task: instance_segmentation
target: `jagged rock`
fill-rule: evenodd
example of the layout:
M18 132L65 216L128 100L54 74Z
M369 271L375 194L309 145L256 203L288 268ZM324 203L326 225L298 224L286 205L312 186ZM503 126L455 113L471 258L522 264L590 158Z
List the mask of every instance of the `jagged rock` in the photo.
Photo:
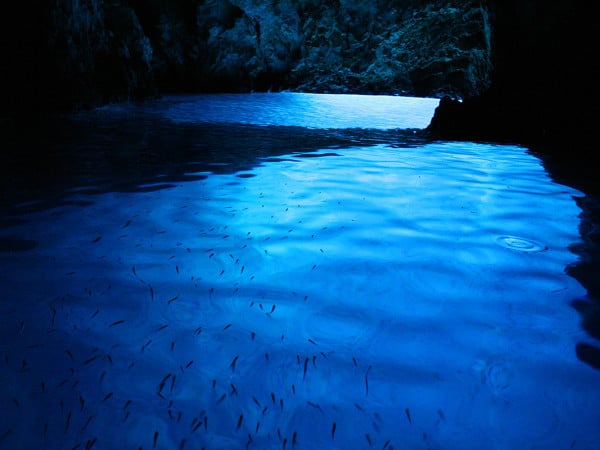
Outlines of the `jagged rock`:
M480 139L510 141L543 146L545 151L584 156L594 152L593 139L597 114L597 90L589 87L595 85L599 70L597 58L590 57L596 52L593 35L594 26L588 8L580 2L530 0L526 1L489 1L489 26L493 33L492 52L494 68L490 89L458 105L447 102L440 106L429 129L438 138Z
M323 2L319 0L284 0L276 2L253 0L175 0L168 2L157 0L54 0L33 11L17 4L15 13L7 12L4 17L27 17L19 31L22 35L18 45L12 45L14 36L3 37L2 48L11 64L2 73L1 86L9 101L4 103L4 112L15 108L30 109L33 104L49 111L89 106L165 92L278 90L287 89L320 92L389 93L429 96L448 94L459 97L475 95L488 88L491 68L489 27L486 10L475 0L465 2L433 0L425 2L406 0L392 3L372 0ZM15 93L15 86L31 93L25 98ZM24 68L28 78L21 77L19 68Z

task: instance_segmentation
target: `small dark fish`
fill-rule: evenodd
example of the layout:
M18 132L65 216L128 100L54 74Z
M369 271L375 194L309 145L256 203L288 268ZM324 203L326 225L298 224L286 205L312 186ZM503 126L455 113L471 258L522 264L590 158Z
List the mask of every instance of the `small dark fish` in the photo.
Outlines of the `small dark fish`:
M80 395L79 397L80 405L80 411L83 411L85 403L85 399Z
M152 343L152 339L149 339L141 348L141 352L144 352L147 347Z
M91 450L93 446L94 446L97 441L97 439L95 436L93 439L86 441L86 445L85 450Z
M410 424L412 424L412 420L410 410L409 408L405 408L405 412L408 420Z
M201 334L202 330L202 327L198 327L194 330L194 334L198 335Z
M371 424L373 428L377 433L378 434L380 434L380 429L379 425L375 422L372 422Z
M219 404L226 398L226 394L222 394L222 396L217 400L217 404Z
M150 286L151 300L154 301L154 291L152 286Z
M254 331L252 331L251 334L251 339L254 340L256 335Z
M307 370L307 367L309 359L307 358L305 358L304 365L303 376L303 380L305 379Z
M268 409L268 407L266 406L262 409L261 414L264 416Z
M307 401L307 404L312 407L319 410L319 411L323 412L323 410L319 404L316 404L310 401Z
M242 274L244 272L245 266L242 266L241 268L241 272L240 273Z
M316 367L316 357L314 354L312 358L313 367Z
M84 360L84 365L90 364L92 362L96 360L99 356L100 355L96 355L90 358L85 361Z
M104 396L103 401L105 401L109 399L111 396L112 398L113 392L110 392L108 393Z
M226 325L225 325L223 329L224 330L226 330L231 327L231 323L230 323Z
M359 410L360 411L364 412L364 408L360 405L358 403L354 403L355 408Z
M123 408L123 409L127 409L131 403L132 402L131 400L127 400L124 405Z
M240 430L238 429L241 427L243 420L243 416L244 418L243 414L240 414L237 424L236 430Z
M270 310L269 314L272 314L276 308L276 307L275 303L273 306L272 304L271 312Z
M173 392L176 378L176 375L173 375L171 379L170 393L171 392Z
M442 410L440 409L437 410L437 411L440 418L445 421L446 419L444 414Z
M293 394L295 395L296 391L295 385L293 383L292 386L291 386Z
M297 432L295 431L293 432L292 441L292 448L295 448L295 446L297 442Z
M207 416L204 416L203 420L205 431L207 431L208 424L208 420Z
M177 419L177 423L179 423L181 420L182 416L182 412L180 410L178 413Z
M202 426L203 423L199 421L192 429L192 432L194 432L201 426Z
M135 266L132 266L132 273L135 274L133 275L137 277L136 269Z
M278 426L277 430L277 434L280 441L282 439L281 434L280 428Z
M7 429L1 436L0 434L0 442L1 442L11 435L13 432L12 428Z
M280 400L280 407L282 411L284 406L284 401L282 397Z
M370 433L366 433L365 436L366 439L370 447L372 447L372 439L370 435L368 434Z
M179 296L177 295L169 299L167 303L170 304L178 299Z
M382 450L384 450L388 447L391 442L391 441L389 438L384 444L382 448Z
M190 367L193 363L195 361L191 360L186 364L185 369L186 367L186 369Z
M184 437L180 442L179 446L179 450L183 450L183 447L184 449L186 443L186 439Z
M282 446L282 450L286 450L287 442L287 438L284 438L283 441Z
M66 433L69 427L72 414L71 410L69 410L66 420L65 425L65 431Z
M232 383L229 385L231 386L231 390L230 395L237 395L238 393L236 386Z
M127 220L123 227L124 228L128 227L131 223L131 220Z
M268 361L269 360L269 356L268 352L266 353L265 354L265 359Z
M161 331L167 328L168 326L168 324L163 324L165 325L160 326L157 331Z
M334 439L337 426L336 422L333 422L331 432L332 441Z
M236 371L235 370L236 363L238 359L238 355L236 355L233 359L231 363L230 362L230 366L232 370L232 371Z
M87 419L85 423L81 429L81 431L85 431L85 430L93 418L94 417L90 415Z
M216 385L216 379L213 379L212 382L212 388L215 389Z
M310 338L308 338L308 342L312 343L314 345L318 345L315 341Z
M99 236L97 237L90 242L95 243L96 243L100 241L102 238L103 237Z
M153 441L153 448L155 448L157 443L157 440L159 435L158 431L156 431L154 432Z
M179 268L176 264L175 269L176 267L176 271L179 275Z
M171 341L170 348L172 352L174 350L175 342L173 341Z
M358 365L357 361L355 357L352 358L355 368L356 367L358 367Z
M110 327L122 324L124 323L124 320L119 320L117 321L116 321L110 324Z
M46 386L44 382L42 381L40 384L41 388L41 392L43 393L45 392L45 388Z
M258 433L260 427L260 423L258 420L256 425L255 432L256 433Z
M168 373L161 381L158 388L157 394L162 397L161 393L167 381L172 375L171 373Z
M272 391L271 394L270 393L272 400L272 401L274 405L275 403L276 398L274 393Z
M259 401L258 400L254 395L252 398L255 404L260 408L261 406Z
M369 365L367 370L365 374L365 380L366 394L367 396L369 392L368 375L370 370L371 370L372 367L373 366Z

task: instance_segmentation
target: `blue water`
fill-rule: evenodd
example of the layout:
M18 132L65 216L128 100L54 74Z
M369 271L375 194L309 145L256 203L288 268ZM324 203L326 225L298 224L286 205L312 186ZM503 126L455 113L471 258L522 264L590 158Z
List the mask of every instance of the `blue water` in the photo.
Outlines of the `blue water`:
M600 441L600 372L576 359L576 342L591 342L570 302L587 294L584 288L564 270L578 258L569 248L580 243L578 190L553 182L537 158L521 146L466 142L433 142L413 136L427 125L438 101L427 99L289 94L176 96L137 105L114 105L74 116L47 151L62 164L45 175L45 189L33 189L29 177L10 192L14 199L0 230L0 394L0 449L130 448L286 449L515 449L519 448L594 449Z

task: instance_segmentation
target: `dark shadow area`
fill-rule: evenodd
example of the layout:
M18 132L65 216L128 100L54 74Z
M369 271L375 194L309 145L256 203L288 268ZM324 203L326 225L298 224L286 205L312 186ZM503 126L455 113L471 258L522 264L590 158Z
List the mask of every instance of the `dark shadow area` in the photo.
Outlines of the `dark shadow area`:
M261 126L219 123L177 124L155 114L100 113L81 114L44 122L43 126L23 126L3 131L3 148L0 172L0 208L6 212L23 212L88 200L72 200L73 194L90 195L108 192L145 192L171 187L175 183L206 178L208 173L227 174L247 172L269 159L290 155L300 158L334 156L335 152L314 153L319 150L333 150L357 145L364 146L388 143L398 146L422 146L427 140L416 130L315 129L297 127ZM8 214L0 225L10 222ZM239 177L249 177L253 174L243 173Z
M581 242L570 247L571 251L578 256L578 261L566 267L565 272L577 280L587 290L587 295L582 298L573 299L571 305L580 314L582 327L590 336L592 342L578 342L575 350L578 358L590 366L600 370L600 179L597 175L597 164L588 158L582 157L581 151L573 151L570 156L549 147L537 148L532 152L540 158L546 170L555 182L572 187L581 191L583 195L574 198L581 211L579 229Z

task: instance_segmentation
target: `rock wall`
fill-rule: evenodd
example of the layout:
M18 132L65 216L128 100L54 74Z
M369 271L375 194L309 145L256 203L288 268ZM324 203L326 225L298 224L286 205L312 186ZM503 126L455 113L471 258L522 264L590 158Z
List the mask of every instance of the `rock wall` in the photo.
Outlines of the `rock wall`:
M600 72L594 35L594 16L582 1L502 0L489 0L489 6L494 68L491 88L483 94L461 103L447 100L441 105L430 127L437 137L455 139L481 139L519 142L543 147L545 152L561 154L586 154L592 152L594 128L598 112L597 91L593 88Z
M491 66L490 38L487 11L478 1L354 0L284 0L278 1L244 0L40 0L34 4L11 2L3 15L1 47L6 63L1 72L0 86L3 97L3 113L18 110L64 110L141 97L163 92L298 90L316 92L396 93L424 96L450 95L464 97L480 94L489 87ZM19 23L16 34L12 31L14 23Z

